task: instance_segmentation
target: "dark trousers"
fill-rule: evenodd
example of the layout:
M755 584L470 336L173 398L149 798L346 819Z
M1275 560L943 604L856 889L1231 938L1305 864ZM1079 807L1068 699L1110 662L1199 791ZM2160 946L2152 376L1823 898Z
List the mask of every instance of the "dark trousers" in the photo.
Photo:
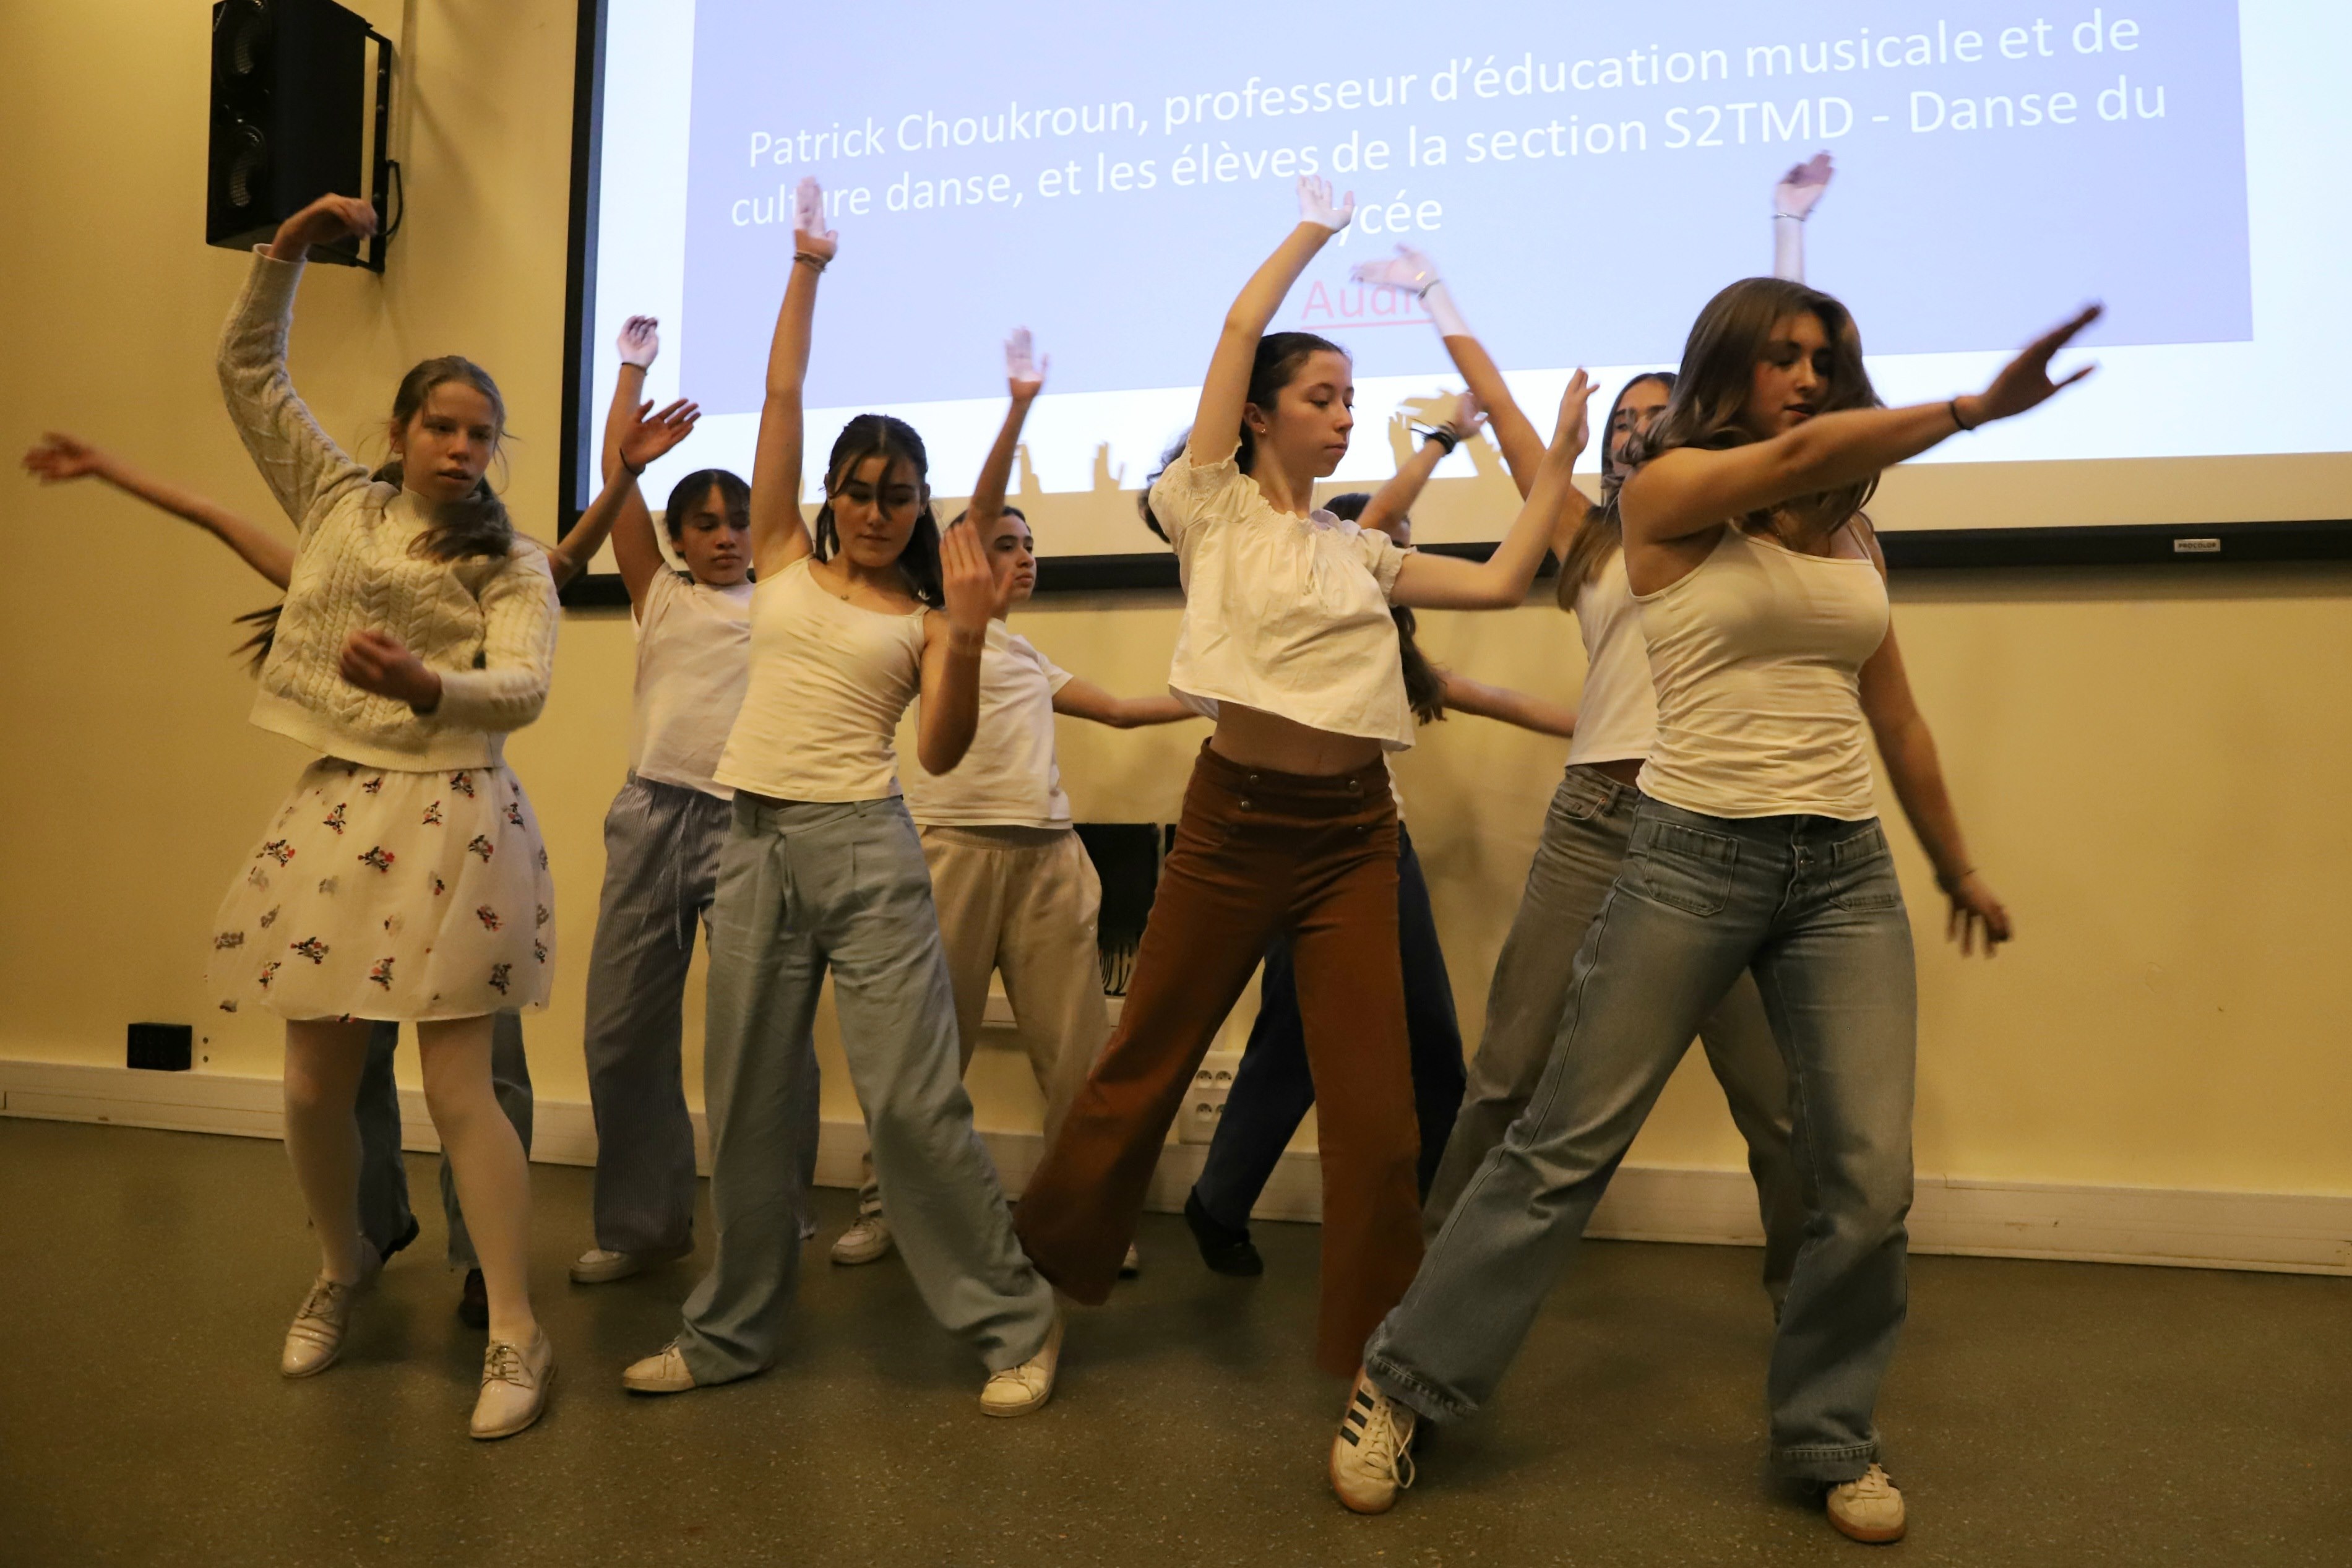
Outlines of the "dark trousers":
M382 1020L373 1025L355 1109L362 1142L359 1195L362 1237L380 1252L402 1241L413 1222L402 1147L402 1121L393 1064L401 1026ZM506 1011L493 1015L491 1067L495 1097L518 1133L527 1156L532 1138L533 1100L519 1012ZM452 1173L445 1156L441 1167L440 1188L446 1226L446 1258L451 1268L475 1269L479 1264L466 1226Z
M1193 1194L1211 1216L1233 1230L1245 1228L1251 1211L1315 1099L1289 941L1279 934L1267 949L1261 984L1261 1005ZM1465 1090L1464 1047L1427 885L1409 835L1399 823L1398 883L1400 951L1414 1101L1419 1131L1418 1189L1425 1200Z
M1146 1198L1164 1140L1199 1063L1276 931L1290 933L1307 1059L1321 1111L1323 1227L1317 1361L1329 1372L1352 1374L1368 1331L1402 1296L1420 1261L1415 1127L1398 938L1397 816L1384 763L1327 778L1244 768L1204 746L1191 779L1118 1026L1018 1205L1015 1227L1040 1272L1082 1303L1106 1300Z

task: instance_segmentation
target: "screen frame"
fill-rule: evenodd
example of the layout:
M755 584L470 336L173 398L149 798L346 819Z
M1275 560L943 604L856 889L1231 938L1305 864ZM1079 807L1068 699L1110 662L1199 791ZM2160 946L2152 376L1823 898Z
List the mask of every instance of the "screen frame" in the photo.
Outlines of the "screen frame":
M1993 570L2043 567L2212 566L2352 561L2352 517L2328 520L2194 524L2146 524L1891 531L1878 535L1890 569ZM572 500L587 485L590 458L599 449L591 426L595 411L583 395L585 368L591 362L590 332L600 180L604 0L580 0L575 50L557 536L567 536L584 510ZM1140 551L1135 553L1050 555L1040 558L1037 593L1173 592L1181 586L1173 553ZM562 602L572 607L626 607L629 596L618 573L583 573L562 591ZM1497 542L1429 546L1433 552L1484 560Z

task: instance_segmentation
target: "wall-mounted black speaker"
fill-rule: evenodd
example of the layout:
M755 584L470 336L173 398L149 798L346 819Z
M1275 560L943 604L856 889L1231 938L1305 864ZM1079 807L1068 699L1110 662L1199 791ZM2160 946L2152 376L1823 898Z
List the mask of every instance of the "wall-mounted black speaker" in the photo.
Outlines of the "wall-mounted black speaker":
M207 244L242 249L269 239L282 221L323 194L366 195L378 209L377 238L314 250L319 258L383 270L387 227L386 187L392 169L384 142L389 126L390 45L358 15L330 0L219 0L213 7L210 132L205 234Z

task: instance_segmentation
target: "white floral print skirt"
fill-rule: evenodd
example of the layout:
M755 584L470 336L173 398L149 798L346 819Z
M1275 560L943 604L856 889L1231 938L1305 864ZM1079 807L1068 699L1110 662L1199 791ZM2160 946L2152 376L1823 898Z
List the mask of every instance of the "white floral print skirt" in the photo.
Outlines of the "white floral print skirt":
M308 768L234 880L216 918L207 973L207 991L223 1012L259 1009L290 1019L344 1018L411 1021L462 1018L544 1004L550 992L555 942L551 878L534 814L516 777L502 765L426 772L378 769L325 757Z

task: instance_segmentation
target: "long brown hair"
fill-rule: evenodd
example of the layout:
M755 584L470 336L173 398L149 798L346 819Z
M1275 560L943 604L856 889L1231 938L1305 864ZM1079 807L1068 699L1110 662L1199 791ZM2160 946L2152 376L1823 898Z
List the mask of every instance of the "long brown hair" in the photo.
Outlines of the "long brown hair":
M430 508L431 523L412 547L416 554L445 563L470 557L500 558L511 552L516 536L508 511L485 476L463 500ZM405 374L396 390L391 417L392 427L404 431L433 390L443 384L461 381L481 394L492 406L496 444L503 444L507 409L500 393L486 369L460 355L446 355L422 361ZM395 457L374 471L373 479L397 487L404 483L404 462Z
M846 484L854 468L870 458L885 458L884 477L900 461L910 467L923 498L913 529L897 562L914 596L926 606L941 609L945 604L939 527L928 492L928 453L919 434L908 423L893 416L867 413L852 417L838 436L828 458L824 485L826 498L817 512L814 532L814 557L819 562L828 561L840 552L840 542L833 510L833 495Z
M1601 502L1589 507L1561 561L1555 586L1556 599L1561 609L1573 611L1578 594L1612 551L1622 545L1622 531L1612 502L1624 477L1624 469L1616 462L1613 426L1626 397L1637 387L1653 383L1662 384L1670 395L1678 379L1674 372L1652 371L1631 377L1615 395L1601 430Z
M1281 390L1295 381L1314 353L1328 351L1353 361L1347 349L1323 337L1305 331L1288 331L1263 334L1255 351L1245 403L1272 414ZM1169 535L1150 507L1150 491L1162 471L1182 453L1189 442L1190 427L1162 452L1160 461L1147 478L1137 504L1144 524L1165 542ZM1234 459L1238 469L1245 475L1254 472L1257 441L1245 419L1241 423Z
M1408 702L1419 724L1442 721L1445 716L1443 671L1433 664L1416 643L1417 623L1412 609L1402 605L1391 605L1391 616L1398 631L1402 672ZM1347 521L1357 521L1373 497L1371 492L1356 491L1335 496L1324 502L1323 509Z
M1834 298L1795 281L1752 277L1727 286L1705 306L1689 332L1675 389L1667 407L1633 452L1634 468L1675 447L1725 450L1757 440L1738 421L1753 384L1754 366L1763 358L1776 325L1792 314L1810 312L1821 321L1832 359L1818 413L1883 406L1864 367L1860 334L1849 310ZM1877 475L1801 498L1735 521L1749 531L1768 531L1775 513L1789 516L1808 531L1827 532L1858 513L1875 491Z

